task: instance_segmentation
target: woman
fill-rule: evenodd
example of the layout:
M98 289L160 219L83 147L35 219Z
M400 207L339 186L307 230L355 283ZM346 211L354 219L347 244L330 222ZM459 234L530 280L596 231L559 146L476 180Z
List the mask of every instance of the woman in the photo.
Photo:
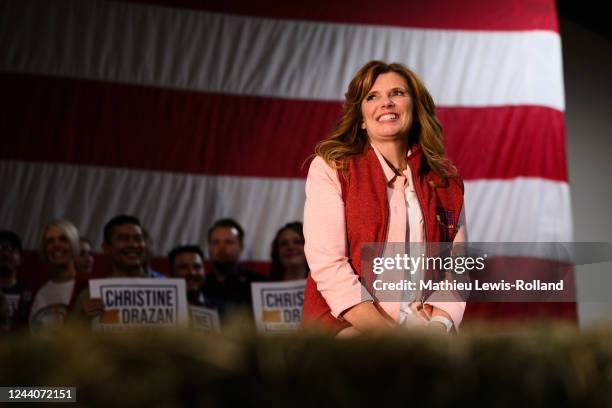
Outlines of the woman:
M75 280L76 274L75 259L79 251L79 236L77 228L70 222L65 220L58 220L49 224L44 228L42 236L42 248L43 256L50 267L50 279L38 290L34 296L29 318L30 328L33 333L56 331L62 327L67 315L69 306L74 303L75 295Z
M304 245L303 224L300 222L292 222L285 225L278 231L272 243L271 256L272 260L270 277L274 281L286 281L304 279L307 277L309 269L304 252Z
M465 306L463 302L421 301L402 304L398 302L377 302L365 287L361 268L361 248L364 243L459 241L466 237L462 219L456 220L463 209L463 184L454 166L444 155L442 128L435 116L435 108L432 98L417 76L403 65L372 61L360 69L350 83L343 107L343 115L327 139L317 145L306 183L306 198L304 221L305 251L311 270L306 287L302 321L325 323L339 334L353 334L366 329L390 327L402 322L407 314L420 318L423 324L448 331L459 326Z
M76 271L86 276L90 276L92 273L95 260L93 254L92 246L90 241L86 237L81 237L79 241L80 248L77 256L75 260Z

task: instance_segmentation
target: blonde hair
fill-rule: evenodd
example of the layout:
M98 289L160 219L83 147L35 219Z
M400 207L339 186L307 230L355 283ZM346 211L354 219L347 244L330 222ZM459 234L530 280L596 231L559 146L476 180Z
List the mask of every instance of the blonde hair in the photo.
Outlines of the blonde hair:
M315 154L320 156L332 167L343 170L346 168L346 159L353 156L364 154L368 146L368 137L366 131L359 126L363 120L361 109L361 103L367 95L379 75L390 72L394 72L400 75L405 79L414 104L413 111L413 123L408 136L408 146L416 142L420 145L429 167L441 177L444 184L447 178L457 176L457 170L450 160L445 155L442 127L435 115L435 105L432 97L416 74L400 63L388 63L374 60L369 62L359 69L351 81L345 96L343 107L343 115L333 128L328 138L318 143L315 148Z
M65 234L69 241L73 250L73 256L78 256L80 249L80 242L79 233L77 229L73 223L69 221L62 219L58 219L46 225L43 230L41 238L42 250L43 255L46 259L46 235L50 228L58 228Z

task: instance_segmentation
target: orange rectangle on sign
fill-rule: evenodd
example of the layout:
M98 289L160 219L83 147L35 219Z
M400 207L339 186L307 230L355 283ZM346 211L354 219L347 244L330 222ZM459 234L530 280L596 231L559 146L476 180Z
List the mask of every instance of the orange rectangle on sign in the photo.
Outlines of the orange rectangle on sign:
M263 310L262 313L262 321L267 322L280 322L281 320L281 311L279 310Z
M119 310L117 309L113 309L109 310L105 310L102 315L100 321L100 323L105 324L115 324L119 323Z

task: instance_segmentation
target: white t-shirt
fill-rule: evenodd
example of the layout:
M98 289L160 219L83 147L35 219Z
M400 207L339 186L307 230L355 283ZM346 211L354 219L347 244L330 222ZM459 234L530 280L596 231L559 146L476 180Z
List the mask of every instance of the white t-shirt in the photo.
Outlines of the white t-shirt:
M41 332L52 332L56 331L63 326L64 321L66 320L69 304L75 284L75 279L64 282L57 283L50 280L42 286L36 294L32 304L29 319L30 331L35 334Z

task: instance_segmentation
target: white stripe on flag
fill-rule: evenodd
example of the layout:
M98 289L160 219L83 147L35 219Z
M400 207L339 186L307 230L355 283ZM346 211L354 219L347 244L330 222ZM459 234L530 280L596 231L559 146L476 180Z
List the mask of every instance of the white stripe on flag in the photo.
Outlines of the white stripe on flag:
M292 179L207 176L96 167L9 161L0 161L0 183L4 188L4 195L12 199L0 201L0 218L3 222L2 228L12 229L20 234L27 248L37 248L42 226L39 221L47 222L55 218L64 217L73 221L84 235L90 238L98 249L101 245L103 224L113 216L122 213L137 215L152 235L155 254L163 255L175 245L189 243L205 243L207 230L215 219L228 216L236 218L244 227L246 232L244 260L269 261L271 241L277 229L287 222L303 219L304 179ZM466 206L469 241L567 242L572 240L569 190L567 183L533 178L466 182Z
M368 25L324 23L249 17L127 3L68 0L39 2L19 0L0 6L0 69L13 72L113 81L136 84L223 93L298 99L341 100L350 79L358 68L371 58L405 63L421 75L439 106L492 106L521 104L546 106L564 111L561 45L558 33L550 31L522 31L512 32L412 29ZM21 21L27 21L34 29L23 29Z
M470 242L569 242L573 240L570 191L568 183L536 178L516 178L511 180L478 180L465 183L465 196L468 234Z

